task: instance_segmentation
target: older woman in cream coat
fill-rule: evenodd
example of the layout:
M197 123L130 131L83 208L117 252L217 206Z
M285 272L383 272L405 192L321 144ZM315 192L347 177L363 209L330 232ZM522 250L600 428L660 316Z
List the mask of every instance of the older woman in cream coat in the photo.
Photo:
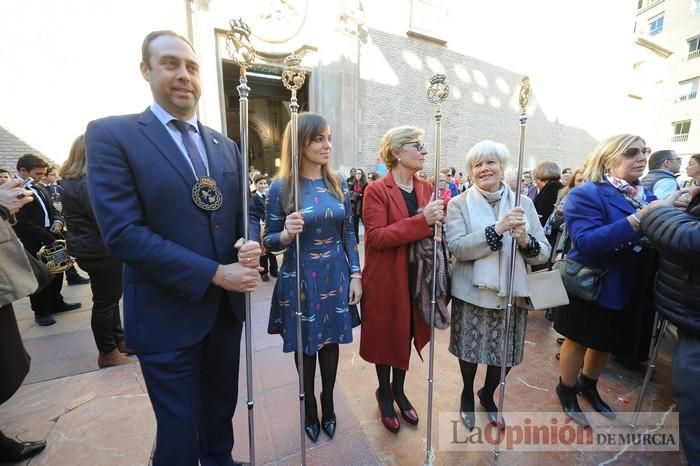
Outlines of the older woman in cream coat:
M460 405L460 416L465 427L472 429L475 423L473 385L478 363L487 365L485 384L477 393L482 407L486 410L490 422L495 423L498 417L497 407L492 398L499 383L503 340L507 337L510 350L507 355L506 365L508 369L522 361L527 316L526 299L529 294L526 264L534 265L546 263L550 253L550 248L532 202L527 196L521 196L521 207L514 207L515 195L503 182L503 175L509 153L504 145L490 141L482 141L474 146L466 156L466 166L472 185L467 191L452 199L448 206L447 225L447 246L454 256L451 293L453 297L449 352L458 357L464 385ZM516 300L511 326L504 336L504 325L511 252L511 237L516 239L517 254L513 288Z

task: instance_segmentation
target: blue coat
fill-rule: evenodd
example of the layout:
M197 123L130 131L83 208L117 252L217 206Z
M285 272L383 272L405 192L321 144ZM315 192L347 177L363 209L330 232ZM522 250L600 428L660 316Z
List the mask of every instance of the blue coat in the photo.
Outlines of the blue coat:
M227 264L238 261L234 244L243 234L241 171L240 155L235 143L221 134L200 124L199 128L206 150L211 174L224 195L221 209L210 213L200 210L192 200L191 191L195 181L193 173L184 156L160 121L147 109L143 114L110 117L90 122L86 132L89 189L92 205L106 245L112 254L124 262L124 306L126 342L129 347L144 353L169 351L198 343L210 332L222 301L226 297L239 321L244 319L244 294L226 292L210 283L219 264ZM250 214L249 223L250 238L259 242L259 219Z
M567 257L588 266L608 271L603 281L603 288L595 304L618 311L628 304L634 291L633 287L637 272L641 248L641 234L635 232L626 217L634 213L634 208L624 197L620 191L607 182L601 183L588 182L572 190L569 194L564 209L565 220L573 246ZM655 200L654 196L646 190L647 201Z

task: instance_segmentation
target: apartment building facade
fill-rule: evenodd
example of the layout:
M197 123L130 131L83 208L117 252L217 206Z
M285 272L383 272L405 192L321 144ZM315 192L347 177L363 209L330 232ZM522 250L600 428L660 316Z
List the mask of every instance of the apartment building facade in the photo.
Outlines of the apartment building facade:
M640 131L653 149L672 149L686 159L692 154L700 152L700 101L698 94L700 79L700 0L638 0L634 33L635 52L633 56L631 85L628 96L633 103Z

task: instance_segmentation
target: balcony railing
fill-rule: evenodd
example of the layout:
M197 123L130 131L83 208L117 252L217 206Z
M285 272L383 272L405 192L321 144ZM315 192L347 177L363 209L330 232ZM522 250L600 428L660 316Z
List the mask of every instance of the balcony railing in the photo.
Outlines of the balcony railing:
M686 142L688 139L689 133L684 133L686 134L678 134L671 137L671 142Z
M677 102L681 102L689 100L695 99L697 95L697 91L693 91L689 93L684 95L678 96L677 101Z
M697 49L691 52L690 51L687 58L690 59L695 58L700 56L700 49Z

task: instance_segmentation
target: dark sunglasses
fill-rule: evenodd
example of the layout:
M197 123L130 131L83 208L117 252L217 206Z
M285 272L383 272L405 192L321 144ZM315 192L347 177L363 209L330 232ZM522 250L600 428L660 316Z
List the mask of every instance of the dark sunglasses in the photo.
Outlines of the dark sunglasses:
M641 149L639 148L629 148L623 151L623 156L630 158L637 157L640 153L640 152L644 154L646 156L650 154L651 152L651 148L647 147Z
M410 141L412 142L407 142L400 144L400 146L409 145L414 145L414 146L418 152L422 152L425 147L424 143L423 143L419 141Z

